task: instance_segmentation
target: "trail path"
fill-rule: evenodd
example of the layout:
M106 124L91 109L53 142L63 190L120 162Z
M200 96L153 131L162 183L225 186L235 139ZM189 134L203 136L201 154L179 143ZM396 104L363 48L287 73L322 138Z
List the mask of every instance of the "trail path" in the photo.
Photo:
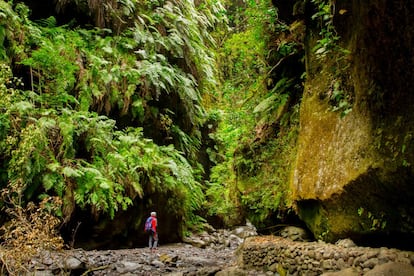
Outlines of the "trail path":
M57 272L71 271L73 275L183 275L213 275L217 272L235 265L234 250L229 248L219 249L210 248L202 249L186 244L179 244L164 245L159 247L156 253L151 253L148 248L144 248L113 250L86 251L81 249L61 252L44 252L39 257L32 259L31 268L37 271L36 275L52 275Z

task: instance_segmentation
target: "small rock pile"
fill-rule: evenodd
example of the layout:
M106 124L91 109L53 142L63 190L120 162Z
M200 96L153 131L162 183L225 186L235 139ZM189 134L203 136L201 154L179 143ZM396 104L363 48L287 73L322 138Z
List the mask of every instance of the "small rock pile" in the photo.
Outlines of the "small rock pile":
M351 240L343 240L335 244L329 244L322 242L299 242L275 236L266 236L264 237L251 237L246 239L238 251L238 266L246 270L259 268L262 270L280 274L281 275L320 275L327 272L343 271L347 269L352 268L360 275L371 270L376 266L391 262L410 266L414 276L414 252L402 251L394 249L361 247L355 246Z
M257 231L255 227L249 222L244 226L239 226L232 230L224 229L219 229L217 230L210 226L205 224L206 231L183 238L183 242L187 243L199 248L206 248L210 247L218 250L226 248L235 249L240 246L243 242L245 238L253 236L257 236Z

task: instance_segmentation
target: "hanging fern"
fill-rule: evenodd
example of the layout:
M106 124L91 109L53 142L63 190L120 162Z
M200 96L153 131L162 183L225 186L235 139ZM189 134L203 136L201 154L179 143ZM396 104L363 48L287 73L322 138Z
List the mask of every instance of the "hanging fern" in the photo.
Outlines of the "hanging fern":
M14 79L9 66L0 64L0 153L3 162L0 166L0 184L10 190L22 203L49 195L57 196L63 199L62 214L67 220L78 206L95 214L107 214L113 218L118 210L125 209L134 202L138 202L149 192L156 192L168 198L167 207L178 212L190 221L204 200L196 164L197 153L200 147L200 127L205 115L201 101L203 94L214 92L216 83L214 56L210 47L214 43L208 30L219 21L220 5L206 0L202 7L196 6L193 1L138 1L134 0L106 1L60 0L55 7L62 12L69 4L81 11L89 10L99 29L59 26L57 20L52 17L32 22L28 19L29 9L18 3L13 10L10 4L0 1L0 58L5 61L12 60L27 82L23 85ZM173 142L168 146L156 144L140 126L145 127L148 119L160 124L167 117Z

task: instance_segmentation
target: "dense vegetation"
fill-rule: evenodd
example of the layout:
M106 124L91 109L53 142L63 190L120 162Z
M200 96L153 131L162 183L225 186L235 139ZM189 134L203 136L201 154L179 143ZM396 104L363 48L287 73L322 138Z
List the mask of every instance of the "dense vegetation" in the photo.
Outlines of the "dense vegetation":
M221 10L219 4L209 3L196 7L191 1L161 2L120 1L118 6L113 8L116 13L106 12L123 22L127 19L128 27L113 23L106 28L84 28L73 22L60 26L54 17L31 21L26 5L1 1L0 26L1 42L0 53L2 58L1 75L1 185L6 192L2 207L14 207L7 204L25 205L28 201L37 201L52 195L62 198L62 205L57 215L67 222L76 206L88 209L95 215L106 213L113 218L117 210L126 209L135 199L154 192L168 194L170 207L182 216L187 217L187 224L194 222L193 212L204 202L200 183L201 169L196 160L201 137L200 128L206 117L201 98L202 91L214 91L216 79L213 56L208 47L212 40L208 32L219 18ZM95 22L99 26L105 23Z
M219 215L230 224L236 224L247 218L260 228L278 223L290 212L288 179L295 152L299 113L299 102L303 88L302 83L304 74L303 55L303 46L304 26L302 21L293 19L288 22L279 20L278 11L270 1L248 1L244 4L237 2L228 5L230 30L226 32L219 44L219 60L221 92L217 105L220 109L221 119L215 136L219 149L219 155L214 157L216 165L212 170L208 193L210 212Z
M98 1L56 1L54 17L32 18L30 9L22 3L0 0L0 161L0 185L2 189L2 222L23 216L24 210L50 211L57 219L56 226L67 224L76 209L87 211L94 217L107 216L114 219L119 211L140 206L140 202L146 199L144 209L152 208L150 195L161 194L167 199L165 208L182 221L184 229L194 229L204 218L218 217L226 226L241 223L247 218L260 227L271 225L288 215L290 206L288 180L296 148L299 106L304 79L303 50L304 23L299 17L281 21L277 10L270 1L153 1L105 1L105 5L98 5ZM67 9L75 10L78 17L63 22L59 15ZM6 234L18 227L13 223L4 229Z

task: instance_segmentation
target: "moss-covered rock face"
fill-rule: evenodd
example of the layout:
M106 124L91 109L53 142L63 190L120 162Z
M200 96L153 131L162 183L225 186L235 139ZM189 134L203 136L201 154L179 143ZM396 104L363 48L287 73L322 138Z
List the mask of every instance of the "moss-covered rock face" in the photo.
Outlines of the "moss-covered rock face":
M333 241L346 236L361 240L371 235L383 236L395 233L414 236L414 208L411 203L414 199L414 175L413 171L414 157L414 99L412 78L414 70L414 3L403 1L336 1L336 2L333 22L341 39L338 46L323 56L314 51L317 44L319 30L314 26L308 25L307 48L307 81L301 107L300 129L297 158L291 179L292 196L297 205L299 214L313 232L317 238ZM347 49L350 53L345 53L339 49ZM315 14L309 10L309 16Z

